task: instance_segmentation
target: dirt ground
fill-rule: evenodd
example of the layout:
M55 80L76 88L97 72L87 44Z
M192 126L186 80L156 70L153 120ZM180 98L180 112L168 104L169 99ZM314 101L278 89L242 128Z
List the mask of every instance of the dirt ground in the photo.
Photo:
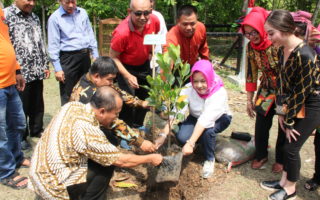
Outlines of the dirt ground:
M203 159L202 154L196 153L191 156L184 158L183 165L183 169L178 184L174 185L164 184L151 188L147 186L147 166L145 165L130 169L125 170L125 172L117 170L116 177L118 177L122 174L129 175L127 182L135 183L138 187L128 188L121 188L115 187L111 184L108 194L108 199L117 200L205 200L255 200L266 199L270 192L266 191L259 187L259 183L264 180L269 180L278 179L280 175L271 173L271 167L274 162L274 150L277 126L276 117L269 141L271 147L269 151L269 161L266 166L266 169L260 170L252 170L249 163L244 164L236 168L233 168L230 173L226 173L226 166L218 163L215 164L215 173L213 178L207 180L200 177ZM230 127L220 135L229 136L232 131L241 131L253 134L254 130L254 121L248 117L245 111L246 95L236 90L228 89L229 99L230 106L233 112L233 119ZM310 137L301 151L301 158L302 162L301 171L301 179L298 183L297 187L298 191L298 200L316 200L320 199L320 189L314 192L308 192L303 187L304 182L312 176L314 163L313 141L313 137ZM55 80L52 78L45 82L45 99L46 109L45 120L46 124L58 110L59 106L58 85ZM14 190L4 186L0 185L0 200L33 200L34 196L33 192L27 189L21 190ZM20 169L19 172L24 175L27 175L29 169ZM31 144L35 145L37 140L33 139ZM28 156L33 152L26 152Z

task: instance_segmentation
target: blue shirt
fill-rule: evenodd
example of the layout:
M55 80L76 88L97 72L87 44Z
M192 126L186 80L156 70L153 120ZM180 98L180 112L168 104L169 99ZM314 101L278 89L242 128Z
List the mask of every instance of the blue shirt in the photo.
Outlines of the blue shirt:
M91 49L94 58L98 58L97 42L93 31L87 14L85 10L79 7L78 6L72 14L68 14L61 5L50 17L48 21L48 50L51 62L53 63L56 72L63 70L60 63L60 51L74 51L82 49L87 48Z

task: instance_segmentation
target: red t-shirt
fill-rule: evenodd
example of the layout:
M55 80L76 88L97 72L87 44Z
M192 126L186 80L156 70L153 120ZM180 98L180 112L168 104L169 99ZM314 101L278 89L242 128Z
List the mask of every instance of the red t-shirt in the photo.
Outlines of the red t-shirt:
M206 29L204 24L200 22L197 22L197 24L195 32L193 36L189 38L185 37L182 33L180 33L179 27L176 25L170 29L170 30L167 34L167 43L164 47L164 51L167 51L167 46L168 48L169 44L180 45L180 48L181 58L183 62L188 62L191 66L198 60L198 56L199 58L208 60L209 58L209 50L206 37Z
M144 36L147 34L153 34L151 33L157 34L160 29L160 23L158 19L155 15L151 14L148 23L146 24L142 33L138 32L134 27L129 16L120 23L117 27L112 33L113 37L111 41L111 47L113 50L121 53L119 58L122 63L129 65L138 66L143 64L149 59L149 55L152 50L152 45L143 45Z

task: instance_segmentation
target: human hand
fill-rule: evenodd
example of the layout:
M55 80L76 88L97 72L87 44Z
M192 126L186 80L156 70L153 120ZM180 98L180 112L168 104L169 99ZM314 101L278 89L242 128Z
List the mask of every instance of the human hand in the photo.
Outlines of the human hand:
M247 101L247 113L250 118L254 118L255 116L254 105L252 101Z
M151 106L147 105L149 104L149 102L145 100L145 101L142 102L142 107L146 109L150 109Z
M281 128L285 133L286 131L286 130L284 126L284 116L280 115L278 115L278 121Z
M157 166L160 165L163 160L163 156L160 154L151 154L152 158L151 156L151 163L153 166Z
M21 74L17 74L16 77L16 87L18 91L23 91L25 88L25 80Z
M156 149L158 149L162 146L165 141L167 137L165 134L160 134L156 140L155 139L155 143Z
M51 78L50 77L50 71L51 70L48 69L44 70L45 75L45 79Z
M297 136L300 136L300 133L294 129L289 129L287 127L285 131L286 135L286 136L289 141L290 144L293 138L295 142L296 140L297 142Z
M183 155L185 156L189 155L193 153L193 149L194 147L188 142L183 146L182 151Z
M308 42L311 47L315 47L316 43L319 43L320 41L320 33L318 29L314 27L312 27L310 32L309 30Z
M137 89L139 88L139 85L136 77L130 74L129 74L125 77L128 83L132 88Z
M63 71L61 70L62 71L55 72L55 76L57 81L64 83L65 79L65 76Z
M141 145L140 148L142 150L145 152L154 152L156 150L156 146L151 142L147 140L144 140Z

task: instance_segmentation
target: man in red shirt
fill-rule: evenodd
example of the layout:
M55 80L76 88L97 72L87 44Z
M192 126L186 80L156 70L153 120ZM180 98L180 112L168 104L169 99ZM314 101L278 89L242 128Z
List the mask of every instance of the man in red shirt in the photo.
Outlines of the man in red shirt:
M148 95L148 91L143 88L139 87L139 85L147 85L146 76L151 74L149 57L152 50L151 45L143 45L143 39L146 34L157 34L160 29L160 23L158 19L155 15L151 14L152 10L150 0L131 0L129 10L128 8L129 15L126 19L122 21L114 31L112 41L111 39L110 57L113 58L117 65L120 73L118 80L119 87L133 95L138 97L143 101ZM121 119L125 121L130 127L139 127L143 125L144 118L147 111L146 109L138 108L132 108L124 105L119 117Z
M209 59L209 50L207 42L206 33L206 29L203 23L199 22L197 19L197 10L194 6L190 5L184 5L178 10L177 23L174 27L173 26L167 34L167 43L164 48L164 51L167 51L168 44L180 45L181 56L182 62L188 62L191 66L197 61L199 57L202 59Z

